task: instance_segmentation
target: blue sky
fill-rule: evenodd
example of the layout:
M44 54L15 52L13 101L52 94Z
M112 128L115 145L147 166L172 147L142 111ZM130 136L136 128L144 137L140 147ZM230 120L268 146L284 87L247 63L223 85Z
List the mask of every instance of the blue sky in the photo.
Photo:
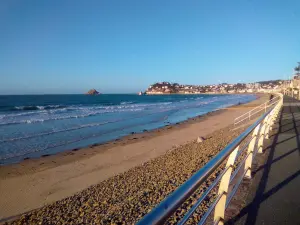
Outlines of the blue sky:
M300 0L199 0L191 1L173 0L167 1L151 0L99 0L95 1L63 0L0 0L0 94L21 94L70 93L82 93L93 87L105 93L127 93L140 91L156 81L167 81L188 84L208 84L222 82L249 82L273 79L285 79L292 74L292 69L300 59Z

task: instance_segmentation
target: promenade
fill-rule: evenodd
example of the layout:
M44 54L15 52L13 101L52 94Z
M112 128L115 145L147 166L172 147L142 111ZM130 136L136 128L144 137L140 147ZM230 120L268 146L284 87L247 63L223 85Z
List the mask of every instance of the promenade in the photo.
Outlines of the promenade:
M294 99L285 95L283 108L274 126L269 140L266 140L264 144L264 152L262 156L257 157L258 160L257 165L253 172L254 176L249 192L247 200L245 205L238 215L228 221L227 224L243 224L250 225L255 224L259 225L264 224L286 224L291 225L296 224L300 224L300 149L300 139L299 135L300 129L300 101Z

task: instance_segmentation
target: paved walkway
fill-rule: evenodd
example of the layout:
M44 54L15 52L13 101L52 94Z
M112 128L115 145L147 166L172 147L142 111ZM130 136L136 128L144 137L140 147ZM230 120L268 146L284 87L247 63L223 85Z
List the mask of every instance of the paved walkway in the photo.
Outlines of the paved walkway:
M256 155L259 160L257 168L254 168L254 178L250 188L248 198L245 206L238 215L230 220L228 224L243 224L250 225L254 224L261 225L277 224L281 225L285 224L289 225L300 224L300 135L300 102L289 97L285 97L283 109L275 126L272 134L270 140L265 142L264 151L264 155Z

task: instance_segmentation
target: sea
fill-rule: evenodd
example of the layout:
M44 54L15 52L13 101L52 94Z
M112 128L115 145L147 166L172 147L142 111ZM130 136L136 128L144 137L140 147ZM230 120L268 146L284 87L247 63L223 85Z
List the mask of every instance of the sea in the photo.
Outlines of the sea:
M83 95L26 95L0 96L0 164L9 164L16 163L29 158L35 158L56 153L88 146L97 143L103 143L120 138L133 133L138 133L151 130L184 121L190 118L201 115L230 106L248 102L256 99L255 95L244 94L236 95L209 95L205 94L191 95L144 95L140 96L135 94L104 94L95 96Z

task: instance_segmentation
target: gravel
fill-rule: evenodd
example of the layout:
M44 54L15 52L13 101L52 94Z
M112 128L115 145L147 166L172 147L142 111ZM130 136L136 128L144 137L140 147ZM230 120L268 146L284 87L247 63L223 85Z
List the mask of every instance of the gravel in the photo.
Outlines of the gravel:
M162 156L134 168L124 173L117 175L72 196L23 215L16 220L8 223L11 224L133 224L138 221L169 194L172 192L198 170L231 141L240 134L241 130L232 131L231 126L217 131L206 137L202 143L197 143L196 140L187 144L175 147ZM173 224L179 221L182 216L196 201L199 197L212 182L221 169L211 176L184 204L166 224ZM200 206L188 223L193 224L200 219L202 215L217 194L215 189L211 193Z

